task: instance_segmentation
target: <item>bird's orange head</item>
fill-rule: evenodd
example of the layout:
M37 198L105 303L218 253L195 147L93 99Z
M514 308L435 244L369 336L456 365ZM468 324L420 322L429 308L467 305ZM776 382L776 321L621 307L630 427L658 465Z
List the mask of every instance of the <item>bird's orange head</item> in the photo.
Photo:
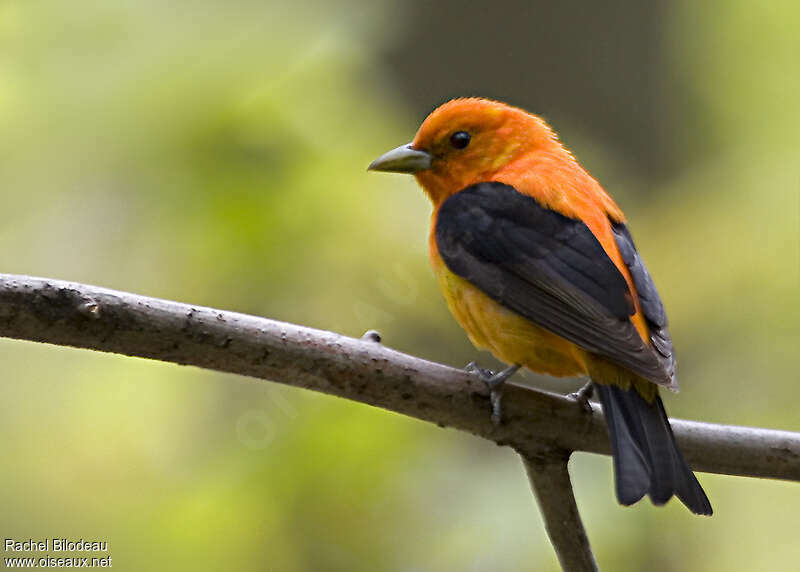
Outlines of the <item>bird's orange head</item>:
M503 103L481 98L462 98L447 102L432 112L421 125L412 143L397 148L376 159L370 166L371 170L413 173L434 203L439 204L449 196L474 183L493 179L492 175L522 157L537 152L567 153L544 120L523 110Z

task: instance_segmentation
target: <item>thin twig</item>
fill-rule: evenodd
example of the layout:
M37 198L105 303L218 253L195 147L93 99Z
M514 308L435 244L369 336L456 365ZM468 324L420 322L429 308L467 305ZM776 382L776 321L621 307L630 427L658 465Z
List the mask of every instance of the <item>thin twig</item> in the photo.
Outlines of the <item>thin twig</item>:
M571 572L594 572L598 570L574 497L568 469L569 452L562 451L554 453L550 453L534 458L521 456L533 491L538 501L547 532L563 570Z
M13 275L0 275L0 336L118 353L245 375L340 396L471 433L510 447L533 459L544 449L609 454L609 446L602 414L596 406L591 414L564 396L512 385L506 388L504 400L505 422L498 428L491 423L488 391L482 382L466 372L390 350L372 339L360 340L318 330L247 315L162 300L75 283ZM800 433L672 420L673 430L688 460L696 470L726 474L800 481Z

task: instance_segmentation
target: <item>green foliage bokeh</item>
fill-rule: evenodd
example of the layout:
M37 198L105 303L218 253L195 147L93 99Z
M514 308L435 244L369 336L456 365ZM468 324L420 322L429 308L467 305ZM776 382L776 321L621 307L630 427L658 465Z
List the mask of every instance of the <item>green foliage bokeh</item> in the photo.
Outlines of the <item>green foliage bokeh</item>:
M0 165L5 193L0 219L0 267L4 272L55 277L262 315L353 335L377 327L392 347L456 366L476 356L446 311L426 262L428 205L410 178L366 174L365 167L376 154L411 138L419 120L398 101L374 56L376 47L402 33L399 2L38 2L18 0L0 3ZM513 454L466 436L340 400L236 377L107 355L2 340L0 534L4 538L82 537L109 540L115 568L125 570L474 570L553 569L557 568L519 462ZM794 2L772 3L754 18L752 4L716 1L680 4L666 26L670 70L686 90L679 109L693 129L681 132L690 167L653 193L636 194L640 182L610 169L578 130L561 134L622 204L667 305L681 362L682 394L667 397L670 414L712 421L798 430L796 391L800 312L800 107L800 78L793 69L800 40L788 24L800 16ZM692 518L681 506L620 508L614 501L609 460L579 454L573 463L576 492L598 559L610 570L714 570L786 569L796 560L800 505L795 485L702 475L717 512L712 519Z

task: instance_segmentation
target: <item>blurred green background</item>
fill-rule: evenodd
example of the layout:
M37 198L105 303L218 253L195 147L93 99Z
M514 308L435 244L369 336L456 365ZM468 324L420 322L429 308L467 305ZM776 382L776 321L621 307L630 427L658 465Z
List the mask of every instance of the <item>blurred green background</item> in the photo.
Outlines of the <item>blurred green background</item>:
M426 260L428 204L411 178L365 173L369 160L411 137L426 113L451 96L495 96L545 115L585 165L621 203L670 312L683 391L666 397L669 413L678 417L799 431L797 358L800 353L800 39L800 4L787 0L629 3L510 1L463 6L453 0L160 2L4 0L0 5L0 173L4 188L0 225L0 267L3 272L49 276L266 316L354 335L376 327L390 347L457 366L479 357L445 309ZM0 537L78 537L108 540L115 570L557 570L522 468L514 453L462 434L337 399L232 376L114 356L0 339L3 374L0 383ZM576 455L571 464L578 500L599 561L606 570L791 570L799 558L800 490L796 484L700 475L717 513L710 519L692 517L681 505L620 507L615 503L609 459ZM574 386L527 376L527 381L567 392Z

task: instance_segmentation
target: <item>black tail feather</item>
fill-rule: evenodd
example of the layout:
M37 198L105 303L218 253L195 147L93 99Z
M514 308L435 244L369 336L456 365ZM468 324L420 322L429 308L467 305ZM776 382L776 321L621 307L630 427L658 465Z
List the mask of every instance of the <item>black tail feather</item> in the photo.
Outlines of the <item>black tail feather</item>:
M634 504L647 493L655 505L665 504L675 494L694 514L711 515L712 509L708 499L677 446L660 397L656 396L652 403L647 402L635 389L626 390L616 386L595 384L607 421L613 457L617 498L622 505Z

